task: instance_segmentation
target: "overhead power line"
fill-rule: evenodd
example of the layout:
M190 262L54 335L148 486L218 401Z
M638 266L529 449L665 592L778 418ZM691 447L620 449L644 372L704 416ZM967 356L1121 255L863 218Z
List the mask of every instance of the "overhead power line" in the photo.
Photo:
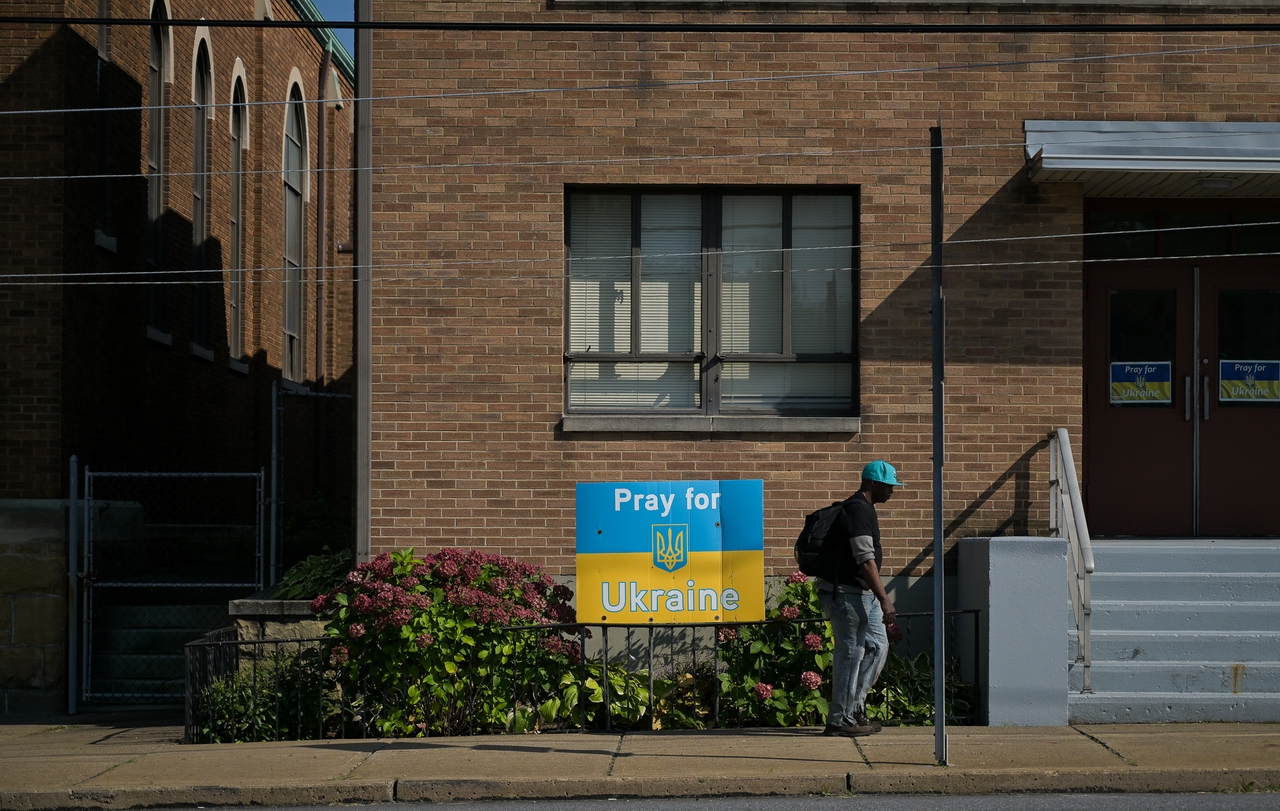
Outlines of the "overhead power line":
M109 271L0 274L0 285L66 286L166 284L222 284L230 279L220 274L240 272L242 283L263 285L284 284L284 278L249 278L254 274L285 272L283 266L239 269ZM1233 228L1280 228L1280 221L1260 221L1108 231L1059 233L951 240L945 243L947 249L1024 242L1199 232ZM632 254L566 257L550 256L531 259L507 258L467 260L431 260L375 263L375 270L419 270L425 273L495 269L505 272L510 265L534 266L543 265L564 266L573 262L631 261ZM1139 262L1225 258L1260 258L1280 256L1280 251L1214 253L1151 257L1144 256L1089 259L1074 257L973 262L944 261L945 269L1029 268L1048 265L1078 264L1086 262L1093 265ZM806 251L929 248L929 240L873 242L790 250L794 254ZM919 259L908 257L898 262L858 263L859 271L916 266ZM374 275L375 283L453 278L420 275ZM637 256L640 260L701 257L701 251L686 253L650 253ZM512 275L483 275L482 281L535 281L519 271ZM782 249L748 249L736 251L719 251L721 256L779 253ZM833 267L792 269L792 275L850 270L850 267ZM781 269L735 271L734 276L781 274ZM349 271L352 265L310 266L306 270ZM327 275L327 283L353 282ZM607 277L597 274L582 279L607 281ZM303 283L319 282L317 278L306 278ZM569 274L560 273L560 278L571 278ZM543 280L557 277L548 274Z
M166 19L159 23L153 18L75 17L42 15L0 16L0 25L51 25L72 24L149 27L158 25L184 27L288 29L336 29L396 31L566 33L763 33L767 34L854 33L905 33L928 34L986 33L1250 33L1280 31L1280 22L1273 22L1075 23L805 23L783 22L735 23L663 23L576 21L416 21L404 20L360 21L250 20L216 19ZM1213 13L1211 9L1194 9L1197 14Z

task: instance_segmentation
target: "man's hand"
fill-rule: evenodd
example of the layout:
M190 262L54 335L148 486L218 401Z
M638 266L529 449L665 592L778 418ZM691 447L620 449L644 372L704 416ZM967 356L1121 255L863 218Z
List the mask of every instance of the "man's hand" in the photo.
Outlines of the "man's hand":
M893 623L896 619L896 609L892 602L887 597L880 599L880 603L882 610L884 623L886 626Z
M869 587L878 600L882 609L883 621L886 626L896 620L896 610L886 591L879 577L879 572L874 560L869 560L859 565L859 573L863 580Z

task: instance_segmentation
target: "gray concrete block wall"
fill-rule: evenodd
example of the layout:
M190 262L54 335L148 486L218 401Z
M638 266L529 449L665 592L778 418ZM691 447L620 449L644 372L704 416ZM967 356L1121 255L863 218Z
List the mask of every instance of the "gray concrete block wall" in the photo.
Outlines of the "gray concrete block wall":
M979 719L990 726L1051 726L1067 724L1067 643L1063 617L1067 602L1066 540L1056 538L998 537L962 539L959 543L959 607L981 609L979 667L980 676Z
M67 549L67 508L65 500L0 500L0 715L22 715L66 711Z

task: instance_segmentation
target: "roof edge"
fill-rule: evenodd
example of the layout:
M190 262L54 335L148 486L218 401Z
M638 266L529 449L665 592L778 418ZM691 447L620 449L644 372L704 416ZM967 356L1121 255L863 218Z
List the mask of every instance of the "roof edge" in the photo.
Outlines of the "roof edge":
M310 28L311 32L322 46L333 53L333 62L353 87L355 82L355 67L353 57L331 29L325 28ZM327 22L325 18L311 0L288 0L289 4L304 22Z

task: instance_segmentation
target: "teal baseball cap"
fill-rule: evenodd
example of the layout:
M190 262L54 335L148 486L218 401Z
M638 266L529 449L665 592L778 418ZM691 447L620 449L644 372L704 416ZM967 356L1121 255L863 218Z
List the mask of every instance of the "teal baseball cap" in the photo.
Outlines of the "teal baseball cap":
M897 480L895 467L882 460L874 460L863 467L861 479L873 481L895 486L904 486Z

